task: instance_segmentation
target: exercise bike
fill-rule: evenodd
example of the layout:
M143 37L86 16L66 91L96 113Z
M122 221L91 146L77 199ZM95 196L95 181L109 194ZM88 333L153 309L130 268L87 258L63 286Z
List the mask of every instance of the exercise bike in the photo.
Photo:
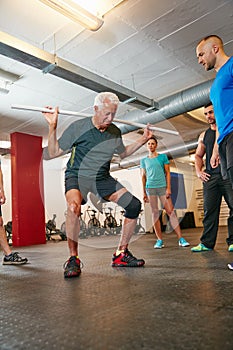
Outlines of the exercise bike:
M147 233L145 232L145 228L142 226L141 222L141 218L143 210L141 210L138 217L136 225L134 234L143 234Z
M49 241L50 240L56 241L67 240L66 234L64 231L60 231L62 230L56 228L56 223L55 218L56 220L56 214L53 214L53 218L49 220L48 221L45 226L46 235L46 239Z
M13 244L12 235L12 221L8 221L7 224L4 225L5 230L6 234L7 241L9 245L12 245Z
M105 218L103 227L106 235L112 234L111 235L117 234L116 229L118 225L117 226L117 222L115 218L112 214L112 210L114 210L110 207L108 207L107 210L110 210L108 211L107 212L105 208L105 214L106 218Z
M96 213L97 211L93 209L90 209L90 207L88 207L87 212L89 216L89 220L87 224L87 230L88 236L100 236L102 233L101 225L100 222L96 216ZM89 213L92 212L92 214Z

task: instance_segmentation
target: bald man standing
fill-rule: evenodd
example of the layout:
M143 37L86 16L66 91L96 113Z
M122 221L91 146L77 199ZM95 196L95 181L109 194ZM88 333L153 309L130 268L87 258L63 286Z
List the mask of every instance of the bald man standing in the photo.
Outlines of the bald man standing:
M213 154L211 160L211 165L213 168L218 166L220 158L222 176L224 179L229 178L233 188L233 57L228 56L224 51L222 39L216 35L209 35L201 40L196 47L196 52L198 60L198 63L202 65L206 71L213 69L217 72L214 82L210 90L210 99L213 104L217 127L217 143L214 148ZM228 265L229 269L233 270L233 263Z

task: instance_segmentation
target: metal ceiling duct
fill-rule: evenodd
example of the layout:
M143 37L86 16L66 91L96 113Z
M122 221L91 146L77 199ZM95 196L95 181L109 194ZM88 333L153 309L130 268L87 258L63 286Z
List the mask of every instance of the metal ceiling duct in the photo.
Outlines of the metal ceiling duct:
M147 113L139 110L135 110L124 115L120 118L128 121L132 121L145 124L149 123L154 124L187 112L199 108L203 106L209 102L209 96L210 88L213 82L213 79L185 90L170 96L159 101L159 110L151 113ZM139 129L134 126L122 125L118 125L123 134Z
M159 102L159 110L149 114L138 110L130 112L120 118L128 121L139 122L145 124L149 123L154 124L201 107L209 102L209 93L213 80L211 80L198 85L165 98ZM189 143L181 143L175 146L175 150L159 150L159 153L166 153L169 157L175 158L186 155L191 151L194 151L197 145L197 140L190 140ZM136 155L121 161L117 165L116 163L111 165L111 171L114 171L127 168L138 165L143 156L141 153L140 156ZM123 134L136 130L137 127L125 125L118 125Z

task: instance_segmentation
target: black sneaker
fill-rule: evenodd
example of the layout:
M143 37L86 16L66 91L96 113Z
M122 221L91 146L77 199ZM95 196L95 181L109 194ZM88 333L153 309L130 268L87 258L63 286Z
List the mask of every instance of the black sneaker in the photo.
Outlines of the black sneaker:
M138 259L132 255L132 253L126 248L123 253L119 254L120 255L116 256L115 252L112 259L112 267L140 267L144 265L145 263L146 262L142 259Z
M11 253L10 255L6 256L6 255L4 256L2 264L5 265L22 265L27 263L28 261L28 259L23 257L20 257L18 253L19 252L14 252L16 253Z
M80 259L75 256L71 256L64 264L63 266L64 270L64 276L65 278L78 277L81 273L81 263Z

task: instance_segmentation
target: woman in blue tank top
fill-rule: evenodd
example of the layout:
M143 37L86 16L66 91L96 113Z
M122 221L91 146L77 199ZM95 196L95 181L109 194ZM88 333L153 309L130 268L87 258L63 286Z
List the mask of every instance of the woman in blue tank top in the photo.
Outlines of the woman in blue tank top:
M162 205L170 219L171 225L177 235L178 239L179 246L184 247L190 246L189 244L182 236L181 231L177 217L175 213L171 198L171 189L170 170L169 161L166 154L157 154L157 140L155 136L152 136L147 142L147 146L149 153L147 157L142 159L140 163L141 173L143 188L143 198L145 203L149 203L151 208L153 224L157 240L155 243L154 248L157 249L164 247L162 236L161 226L159 218L158 197L160 200Z

